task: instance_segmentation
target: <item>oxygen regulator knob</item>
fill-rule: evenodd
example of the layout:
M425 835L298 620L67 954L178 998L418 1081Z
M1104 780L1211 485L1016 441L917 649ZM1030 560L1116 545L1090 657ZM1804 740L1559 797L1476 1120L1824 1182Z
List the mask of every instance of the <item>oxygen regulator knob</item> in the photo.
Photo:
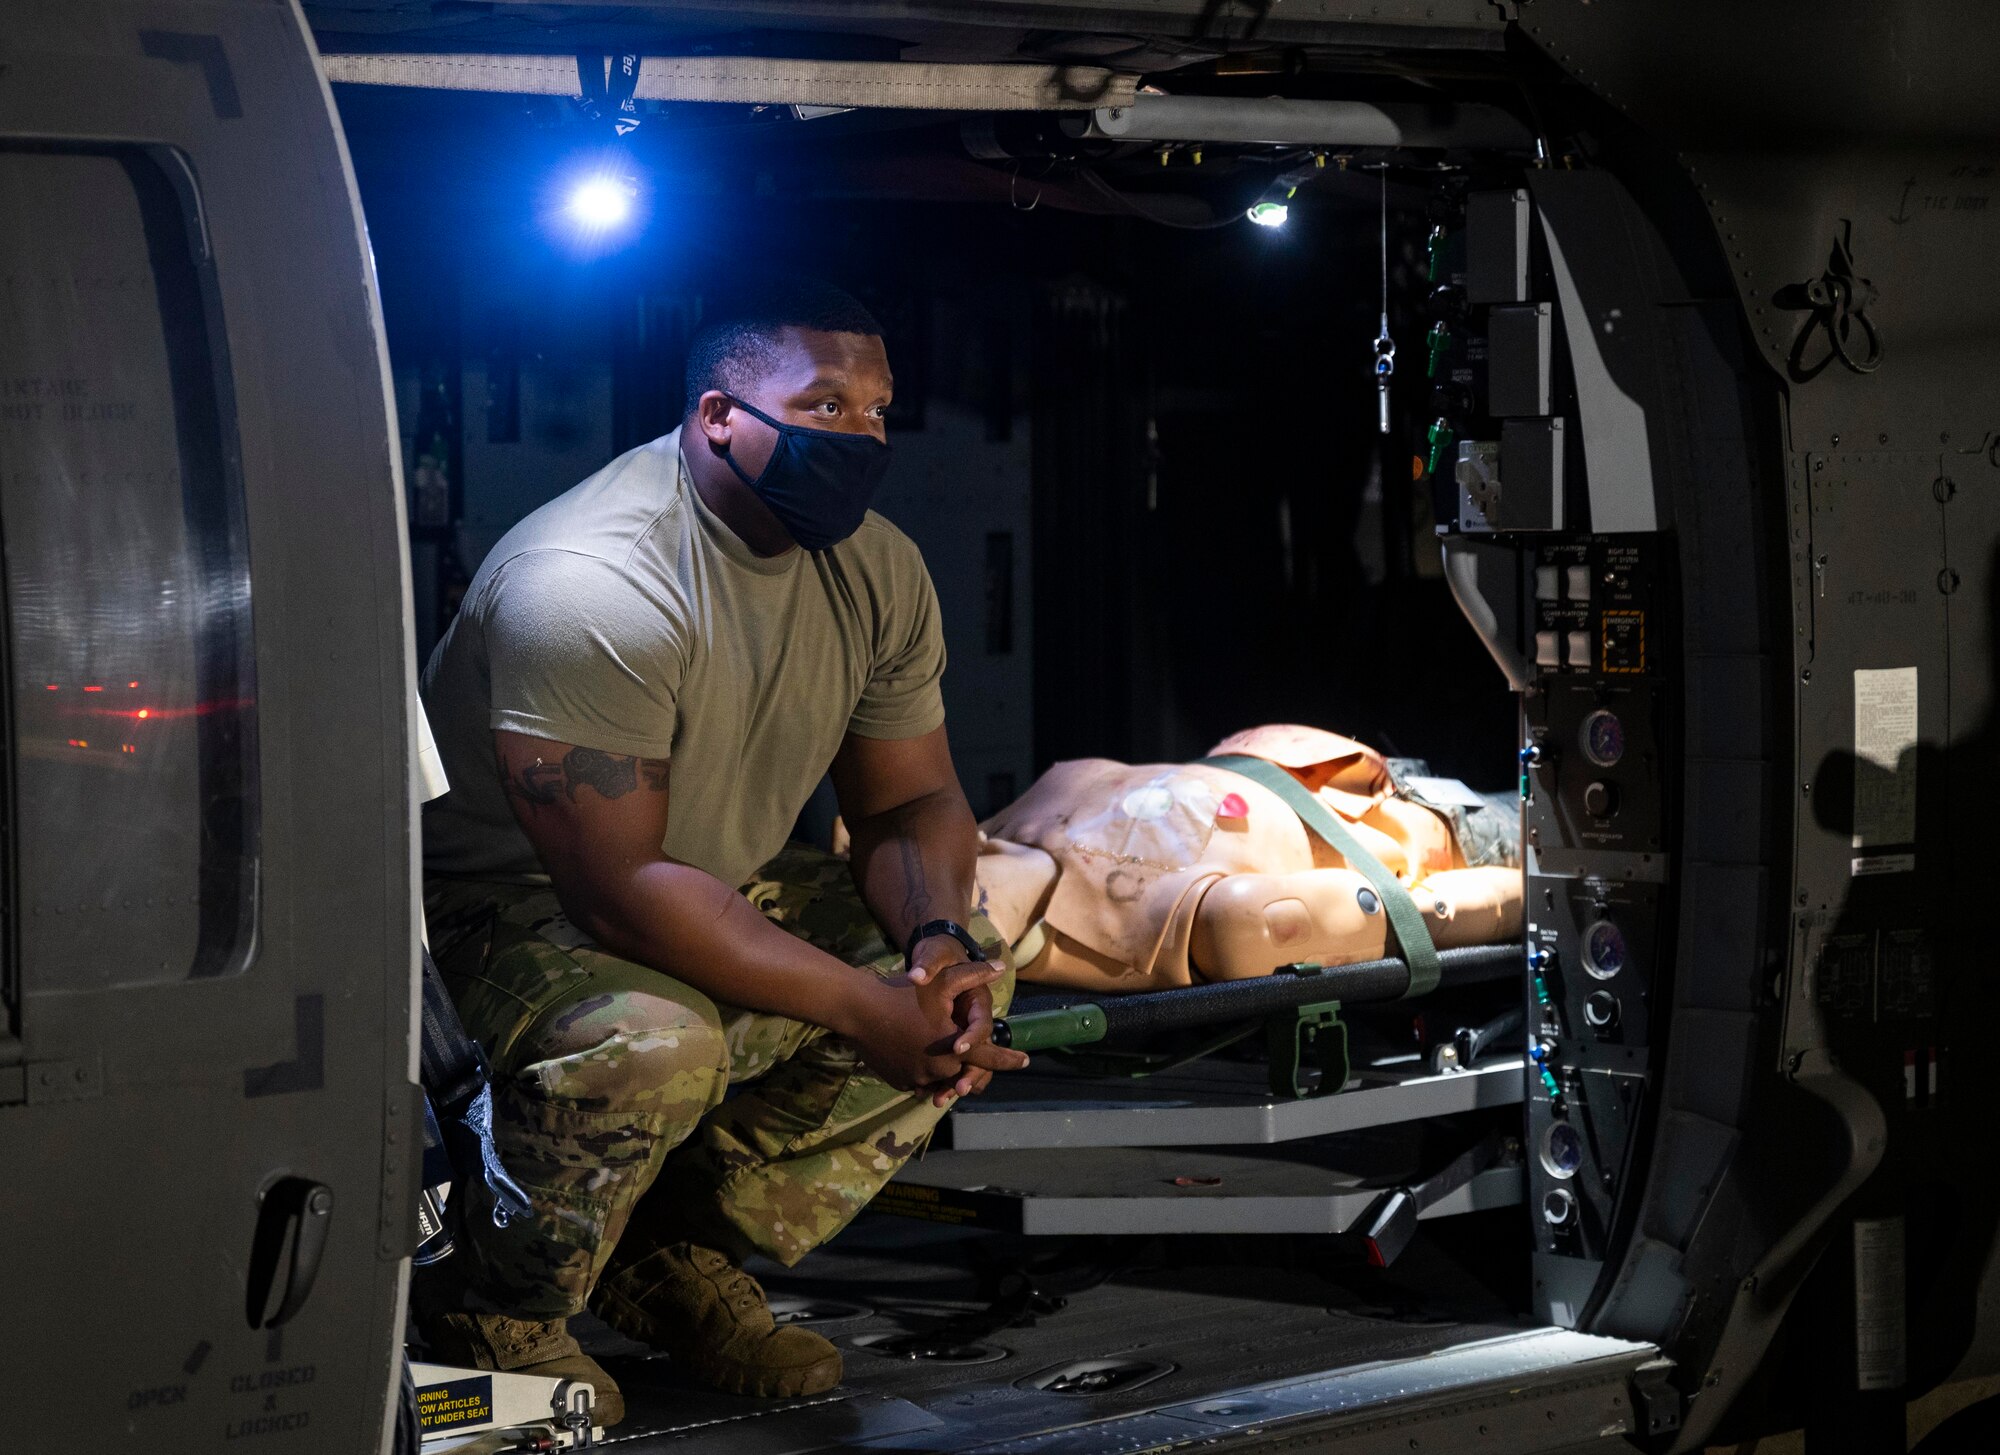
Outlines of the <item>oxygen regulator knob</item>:
M1426 313L1434 320L1450 324L1460 322L1466 318L1468 311L1463 291L1449 283L1442 283L1432 289L1426 300Z
M1473 402L1470 392L1461 385L1453 383L1436 385L1433 390L1433 405L1437 413L1448 418L1463 418L1471 414Z
M1528 952L1528 961L1530 969L1536 974L1542 974L1552 962L1555 954L1545 946L1536 946Z
M1531 743L1519 749L1518 758L1523 768L1532 768L1541 766L1545 760L1544 750L1539 743Z

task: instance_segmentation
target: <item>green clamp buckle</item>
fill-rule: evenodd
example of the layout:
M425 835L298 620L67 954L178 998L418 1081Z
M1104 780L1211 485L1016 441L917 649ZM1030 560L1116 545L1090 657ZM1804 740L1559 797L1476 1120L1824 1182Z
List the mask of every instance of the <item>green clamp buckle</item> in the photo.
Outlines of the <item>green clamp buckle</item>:
M1310 1096L1335 1094L1345 1086L1349 1071L1347 1030L1341 1018L1339 1001L1325 1001L1305 1004L1271 1016L1266 1020L1266 1042L1270 1087L1273 1095L1302 1099ZM1316 1086L1307 1073L1311 1067L1319 1072Z

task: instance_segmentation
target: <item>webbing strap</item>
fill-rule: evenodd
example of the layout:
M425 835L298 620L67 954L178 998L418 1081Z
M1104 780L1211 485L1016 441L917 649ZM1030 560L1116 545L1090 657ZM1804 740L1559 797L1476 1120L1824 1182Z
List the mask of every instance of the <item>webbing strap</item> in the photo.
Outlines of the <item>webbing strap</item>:
M1319 836L1369 882L1381 901L1411 972L1404 999L1425 995L1435 988L1442 972L1437 952L1420 909L1398 880L1315 795L1280 766L1264 759L1243 755L1224 755L1198 760L1197 765L1223 769L1246 778L1272 791L1293 810L1309 830Z
M502 1165L493 1137L491 1087L487 1064L478 1044L467 1035L428 947L420 945L422 968L420 1019L420 1078L436 1118L445 1149L460 1185L477 1176L486 1184L492 1204L491 1215L496 1226L504 1227L513 1219L531 1214L528 1196Z

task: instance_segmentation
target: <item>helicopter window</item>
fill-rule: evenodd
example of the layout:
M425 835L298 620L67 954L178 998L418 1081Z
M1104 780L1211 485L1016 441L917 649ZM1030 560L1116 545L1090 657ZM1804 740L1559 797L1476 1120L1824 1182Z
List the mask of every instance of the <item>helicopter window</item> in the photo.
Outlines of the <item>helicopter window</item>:
M248 570L226 376L218 368L220 330L191 172L173 153L130 147L69 148L11 143L0 151L0 397L0 542L4 547L12 854L12 1010L34 993L180 980L240 970L252 942L257 826Z

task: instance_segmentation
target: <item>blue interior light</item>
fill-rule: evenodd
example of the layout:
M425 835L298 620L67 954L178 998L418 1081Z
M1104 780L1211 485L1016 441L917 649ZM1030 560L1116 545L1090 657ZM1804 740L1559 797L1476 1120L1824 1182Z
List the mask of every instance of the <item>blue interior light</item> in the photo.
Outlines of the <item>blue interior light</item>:
M577 183L570 191L565 208L571 219L586 230L601 233L618 227L631 217L636 189L630 181L607 173L589 177Z

